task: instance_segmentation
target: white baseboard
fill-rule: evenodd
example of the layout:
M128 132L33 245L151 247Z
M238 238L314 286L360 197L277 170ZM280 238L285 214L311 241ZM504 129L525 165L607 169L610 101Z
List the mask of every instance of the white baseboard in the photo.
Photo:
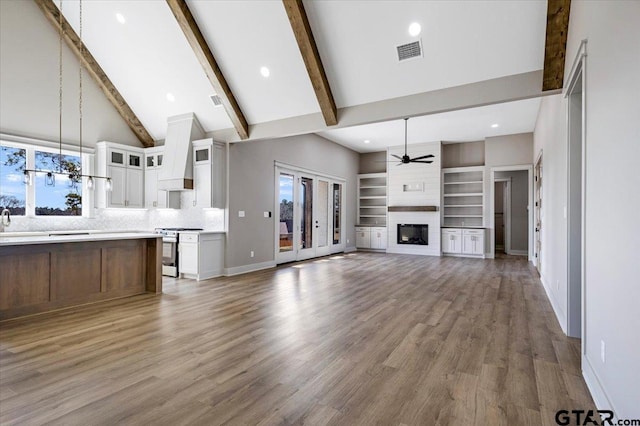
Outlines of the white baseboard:
M356 247L354 246L352 247L346 247L344 251L344 253L349 253L357 251Z
M608 397L590 362L586 356L582 354L582 369L583 377L594 401L597 409L611 410L615 413L617 418L620 414L615 409L615 408Z
M272 260L273 261L268 261L259 263L244 265L236 267L229 268L225 268L224 276L233 276L251 272L272 268L276 266L276 262Z
M509 250L507 254L509 255L528 256L528 251L526 250Z
M554 311L554 312L564 334L567 335L567 320L566 316L564 312L560 307L551 289L545 279L543 275L540 275L540 279L547 295L547 297Z

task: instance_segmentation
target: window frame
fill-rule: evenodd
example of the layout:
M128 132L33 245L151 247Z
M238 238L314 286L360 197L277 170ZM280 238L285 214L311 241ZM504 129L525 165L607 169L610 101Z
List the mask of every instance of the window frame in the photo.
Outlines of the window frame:
M80 217L89 218L94 217L94 191L87 188L87 179L82 177L82 214L77 216L71 215L36 215L35 211L36 185L25 185L25 215L15 217L36 218L53 218L67 220ZM53 153L60 153L60 144L55 142L5 135L0 133L0 146L22 149L26 150L26 168L31 170L35 169L35 155L36 151ZM81 157L78 146L62 144L62 155L80 156L83 174L93 174L95 149L83 147L83 151Z

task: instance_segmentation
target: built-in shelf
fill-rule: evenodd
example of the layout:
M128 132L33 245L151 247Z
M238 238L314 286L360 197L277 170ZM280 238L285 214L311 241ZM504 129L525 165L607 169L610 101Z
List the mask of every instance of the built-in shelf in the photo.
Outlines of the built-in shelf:
M443 201L442 218L442 227L450 227L481 228L484 224L484 206L485 202L484 197L484 166L469 167L447 168L442 170L442 197Z
M362 174L358 175L358 225L365 226L386 226L387 210L387 178L386 173L373 173L371 174Z

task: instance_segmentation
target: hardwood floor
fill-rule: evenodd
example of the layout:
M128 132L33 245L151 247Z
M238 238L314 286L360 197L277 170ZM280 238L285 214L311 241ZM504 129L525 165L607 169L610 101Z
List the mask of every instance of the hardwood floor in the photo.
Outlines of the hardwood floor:
M354 253L305 262L245 275L203 281L167 280L162 296L146 295L0 323L0 424L63 424L67 425L132 424L214 424L467 425L555 425L554 416L558 409L595 409L579 371L580 341L564 337L536 274L523 258L490 260Z

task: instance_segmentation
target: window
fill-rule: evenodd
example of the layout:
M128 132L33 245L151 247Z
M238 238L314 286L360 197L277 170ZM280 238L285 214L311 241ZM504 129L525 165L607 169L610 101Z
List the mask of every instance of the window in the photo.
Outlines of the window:
M79 172L81 168L80 156L66 155L61 156L57 153L42 151L35 151L35 169L43 172L36 173L35 182L35 215L44 215L67 216L72 215L76 216L82 214L82 185L81 178L72 175ZM53 174L49 176L44 171L50 171L55 172L60 171L64 174Z
M82 178L78 176L82 168L83 162L80 156L71 151L60 152L54 148L48 148L26 144L10 142L2 142L0 146L0 208L8 208L12 215L45 216L77 216L82 215ZM26 174L25 170L37 170Z
M24 149L6 146L0 146L0 209L7 208L12 215L25 215L26 201L26 193L25 186L23 182L24 176L23 172L26 167L26 150Z

